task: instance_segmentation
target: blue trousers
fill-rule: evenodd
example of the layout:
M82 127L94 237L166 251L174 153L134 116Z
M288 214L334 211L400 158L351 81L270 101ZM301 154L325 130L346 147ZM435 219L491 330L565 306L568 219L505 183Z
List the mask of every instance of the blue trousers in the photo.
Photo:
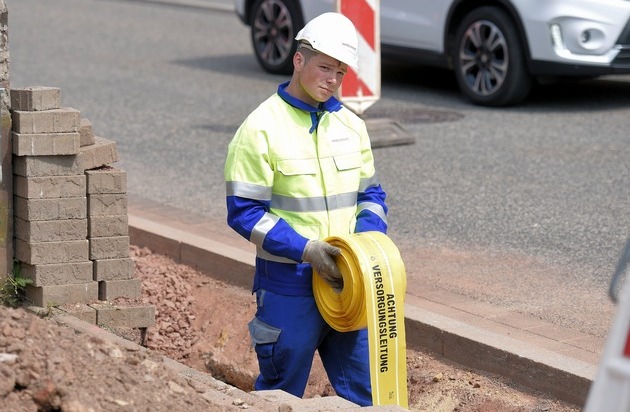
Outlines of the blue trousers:
M372 406L367 329L350 332L338 332L331 328L320 315L313 296L290 296L280 295L259 289L256 293L257 303L257 311L255 317L249 324L250 335L258 358L260 373L255 383L255 390L281 389L298 397L303 396L310 373L314 355L317 349L330 381L337 395L362 406Z

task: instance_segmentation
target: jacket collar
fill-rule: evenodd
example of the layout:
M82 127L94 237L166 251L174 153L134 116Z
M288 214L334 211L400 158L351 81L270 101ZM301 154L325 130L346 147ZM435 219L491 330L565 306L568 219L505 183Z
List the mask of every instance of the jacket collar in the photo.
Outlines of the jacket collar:
M320 103L318 107L314 107L292 96L286 91L289 81L279 84L277 93L286 103L296 108L310 113L312 122L312 126L309 131L309 133L313 133L316 129L318 125L319 119L324 112L334 112L339 111L342 107L342 103L334 97L330 97L327 101Z

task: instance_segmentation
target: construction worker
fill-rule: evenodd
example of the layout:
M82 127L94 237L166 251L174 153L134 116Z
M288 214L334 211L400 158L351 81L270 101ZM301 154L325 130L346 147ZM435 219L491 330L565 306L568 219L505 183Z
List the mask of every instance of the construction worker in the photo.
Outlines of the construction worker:
M319 354L330 381L337 395L362 406L372 405L367 329L341 333L328 326L318 311L313 295L312 283L313 269L336 290L343 289L342 277L333 259L341 250L323 241L326 237L366 231L386 232L386 196L376 176L370 142L364 122L332 96L340 86L349 66L356 69L358 38L354 25L346 16L330 12L314 18L297 34L298 48L293 57L294 70L290 81L279 85L276 92L253 111L241 125L229 146L225 167L228 225L258 247L253 288L258 303L255 318L248 324L251 338L258 358L260 373L255 382L255 390L280 389L299 397L303 396L316 350Z

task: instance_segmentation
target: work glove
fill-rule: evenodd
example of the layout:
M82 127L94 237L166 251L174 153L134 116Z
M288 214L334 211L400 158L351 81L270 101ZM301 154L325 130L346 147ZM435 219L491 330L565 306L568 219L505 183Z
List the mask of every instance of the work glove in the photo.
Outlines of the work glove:
M334 289L338 292L343 289L343 278L333 259L334 256L338 256L342 251L338 248L326 242L318 240L309 240L303 252L302 260L311 264L317 273Z

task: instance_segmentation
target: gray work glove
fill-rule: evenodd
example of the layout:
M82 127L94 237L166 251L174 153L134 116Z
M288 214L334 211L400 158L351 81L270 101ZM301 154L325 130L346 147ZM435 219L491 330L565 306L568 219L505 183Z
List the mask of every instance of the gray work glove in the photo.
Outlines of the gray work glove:
M334 256L338 256L342 251L338 248L326 242L318 240L309 240L304 250L302 258L303 261L310 263L317 272L335 291L339 292L343 287L343 278L333 259Z

